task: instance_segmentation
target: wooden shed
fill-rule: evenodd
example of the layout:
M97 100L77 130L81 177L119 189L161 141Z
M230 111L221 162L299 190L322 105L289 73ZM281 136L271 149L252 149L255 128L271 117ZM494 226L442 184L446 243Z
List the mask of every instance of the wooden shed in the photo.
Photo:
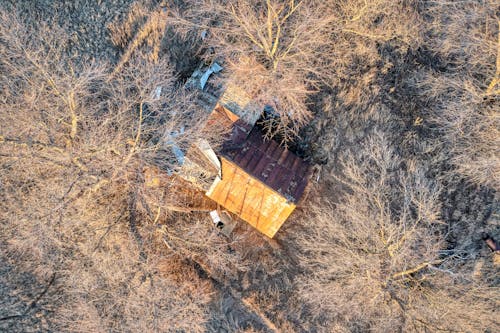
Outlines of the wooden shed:
M228 133L221 148L212 150L209 143L202 139L187 152L184 167L185 179L196 182L209 198L251 225L264 234L272 238L280 228L295 208L305 191L311 174L311 166L293 153L272 140L265 140L259 128L255 125L264 107L259 105L238 86L230 85L223 88L208 78L210 74L218 72L222 67L217 65L217 71L202 65L193 74L186 84L189 89L199 89L198 103L210 113L207 123L208 130L213 129ZM203 173L203 182L195 181Z
M220 171L206 192L206 196L247 222L261 232L269 237L273 237L293 211L306 188L310 174L310 165L284 147L272 140L266 141L258 128L250 125L223 106L218 104L213 111L206 126L231 126L230 131L223 145L216 153L220 162L218 166Z

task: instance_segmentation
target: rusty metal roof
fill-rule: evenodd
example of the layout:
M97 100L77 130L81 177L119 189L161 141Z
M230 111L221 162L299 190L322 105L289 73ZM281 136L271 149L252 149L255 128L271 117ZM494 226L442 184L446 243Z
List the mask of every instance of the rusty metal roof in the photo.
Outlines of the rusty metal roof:
M281 146L273 140L266 141L258 128L253 128L245 138L239 127L235 124L231 138L223 146L221 153L232 161L241 168L273 189L281 194L290 201L296 203L300 198L306 188L311 171L310 165L302 159L287 149Z

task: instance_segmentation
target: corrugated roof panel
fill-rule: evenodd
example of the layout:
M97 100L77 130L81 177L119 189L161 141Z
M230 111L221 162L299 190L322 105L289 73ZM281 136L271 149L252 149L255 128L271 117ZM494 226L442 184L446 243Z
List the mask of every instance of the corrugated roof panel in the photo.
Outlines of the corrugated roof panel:
M249 146L244 146L242 150L239 152L235 152L237 153L233 160L239 165L243 168L246 168L252 159L255 153Z
M272 141L271 139L270 144L267 145L267 149L266 149L265 153L271 157L272 157L273 153L279 146L273 139Z
M288 150L288 155L284 163L283 163L285 167L291 171L292 167L293 164L295 160L300 160L296 155L289 151Z
M277 165L276 162L271 161L270 163L267 163L266 168L262 171L261 175L265 182L267 182L268 178L272 175L272 173L276 168Z
M272 159L277 161L282 152L283 148L284 147L279 146L274 140L270 141L275 143L275 148L270 156L271 156Z
M269 178L268 182L272 188L275 188L277 186L274 184L270 184L273 183L273 180L276 180L278 176L284 173L286 173L286 169L280 165L278 164L277 163L270 175Z
M260 159L255 167L254 166L254 171L258 178L267 183L266 178L264 175L265 170L270 167L271 163L272 165L272 160L264 153L263 152L260 158Z
M260 174L257 172L252 172L255 171L258 164L261 160L263 158L263 154L257 149L251 149L254 147L250 147L250 149L252 153L251 158L248 164L244 167L246 171L249 171L251 175L252 174L258 178L259 178Z
M285 148L280 146L274 141L265 141L260 132L254 128L248 135L245 142L241 145L241 149L231 151L223 150L222 153L251 175L263 182L273 189L279 192L289 200L296 202L302 194L307 184L309 175L309 164Z
M288 151L287 149L283 149L281 152L280 157L279 155L278 162L279 164L284 166L284 162L288 156Z

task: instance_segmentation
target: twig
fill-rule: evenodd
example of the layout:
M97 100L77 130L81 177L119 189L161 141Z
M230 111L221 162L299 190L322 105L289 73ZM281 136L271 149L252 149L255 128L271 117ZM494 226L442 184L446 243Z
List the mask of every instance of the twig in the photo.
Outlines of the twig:
M107 229L103 235L101 236L93 250L94 253L98 248L99 248L101 243L110 231L112 227L116 225L121 219L126 209L127 208L123 208L120 214L116 220L111 224L107 227Z
M496 69L495 74L486 91L486 95L496 94L500 92L500 89L495 91L493 90L498 83L500 83L500 21L498 21L498 37L497 52L496 65Z

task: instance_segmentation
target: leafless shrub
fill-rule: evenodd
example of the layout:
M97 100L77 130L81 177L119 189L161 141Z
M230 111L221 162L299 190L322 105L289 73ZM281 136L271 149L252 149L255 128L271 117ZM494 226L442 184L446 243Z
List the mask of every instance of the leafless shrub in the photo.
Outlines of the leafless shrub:
M484 82L480 82L482 86L487 86L494 77L498 40L498 10L495 1L486 1L476 2L458 2L434 1L428 4L425 9L429 19L428 30L429 37L426 42L436 54L440 55L447 62L449 71L454 71L462 75L478 74L477 78L485 78Z
M391 331L481 330L494 327L493 304L487 300L494 295L494 291L472 281L468 272L460 270L462 265L452 256L443 255L443 223L439 218L438 186L427 179L417 165L408 161L404 168L401 160L389 147L383 136L376 135L365 142L365 146L357 157L346 157L341 160L343 176L339 180L350 189L336 204L321 202L308 219L307 230L297 236L301 249L300 262L307 271L298 281L299 292L302 298L312 305L311 311L331 323L326 331L343 327L347 330L384 332Z
M449 77L437 76L427 73L419 83L424 95L431 96L436 101L435 108L429 119L439 127L443 135L440 144L445 146L448 161L454 166L453 174L457 172L475 183L490 186L495 189L499 189L500 169L499 151L500 137L500 120L498 112L498 96L485 96L484 91L470 81L459 80L455 77Z
M499 99L498 83L500 62L499 24L497 9L492 2L487 1L474 3L470 2L460 3L436 2L428 7L433 18L430 30L431 37L427 42L429 46L449 67L445 73L424 72L417 75L417 85L422 95L432 102L429 120L442 130L442 144L449 156L445 157L456 167L454 169L474 182L498 189L500 176L499 143L499 117L498 113Z

